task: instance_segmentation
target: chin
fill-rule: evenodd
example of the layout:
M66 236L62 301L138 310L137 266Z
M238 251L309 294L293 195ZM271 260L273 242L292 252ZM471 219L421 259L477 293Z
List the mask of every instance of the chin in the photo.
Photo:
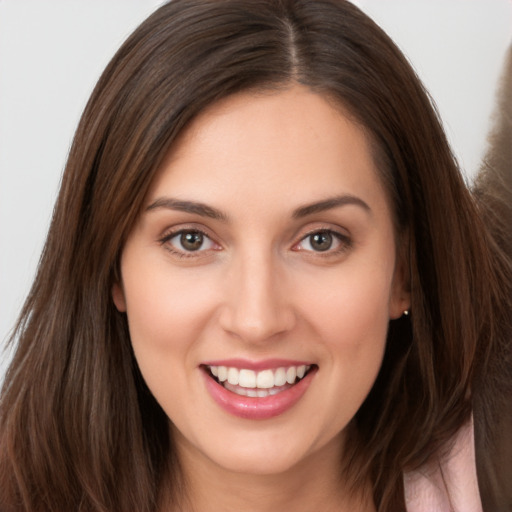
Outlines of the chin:
M219 466L228 472L265 477L276 475L288 472L294 469L304 458L304 454L298 454L286 449L278 450L274 449L268 450L263 449L245 450L237 451L232 453L216 454L217 456L212 460Z
M303 467L309 468L320 460L324 462L327 458L331 458L343 444L343 438L342 433L326 432L322 433L306 432L300 425L296 425L291 432L288 428L284 434L282 428L269 429L261 425L261 429L252 432L231 430L223 436L212 436L211 440L215 439L215 443L198 445L194 448L204 455L217 466L228 472L262 477L283 474L296 471Z

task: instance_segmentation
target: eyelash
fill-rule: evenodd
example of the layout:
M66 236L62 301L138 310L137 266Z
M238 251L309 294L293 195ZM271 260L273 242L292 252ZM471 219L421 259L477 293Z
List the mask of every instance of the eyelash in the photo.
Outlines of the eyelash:
M298 242L293 245L292 250L299 252L305 252L326 258L342 254L350 249L353 245L350 237L330 228L317 228L312 230L302 237ZM210 249L199 249L194 251L185 249L179 250L173 247L169 242L174 238L188 233L193 234L200 234L212 244L216 244L211 237L206 231L193 227L195 228L183 228L167 233L157 241L168 250L174 256L181 258L197 258L200 254ZM297 247L313 236L319 234L327 234L331 236L339 243L339 247L332 249L330 247L324 251L305 250Z

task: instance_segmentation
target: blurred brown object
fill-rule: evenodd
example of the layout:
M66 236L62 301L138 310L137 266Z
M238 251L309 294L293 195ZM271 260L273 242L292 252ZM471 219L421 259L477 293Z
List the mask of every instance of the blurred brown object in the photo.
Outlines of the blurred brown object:
M482 365L484 369L474 388L475 447L478 479L484 512L499 512L512 511L512 332L509 322L504 322L509 331L507 346L497 346L492 357ZM483 219L491 235L490 239L494 249L508 262L509 271L512 272L512 45L508 51L498 94L492 129L488 139L489 145L474 186L473 192L481 210ZM512 317L512 295L508 298Z

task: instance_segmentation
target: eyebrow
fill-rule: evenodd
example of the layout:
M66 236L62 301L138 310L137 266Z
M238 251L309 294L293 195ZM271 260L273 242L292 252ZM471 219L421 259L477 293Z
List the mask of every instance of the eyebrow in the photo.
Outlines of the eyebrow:
M163 197L157 199L146 208L146 211L149 211L161 208L175 210L198 215L225 222L228 222L228 216L223 212L217 209L203 203L193 201L179 200L167 197Z
M303 206L296 209L293 213L293 218L297 219L321 212L323 212L337 207L349 205L354 205L360 207L367 212L371 214L371 209L367 203L358 197L350 195L340 195L342 196L337 196Z
M216 220L226 222L230 219L227 214L213 207L200 202L181 200L168 197L162 197L157 199L146 208L147 211L163 208L184 212L210 218ZM294 210L292 214L293 218L298 219L335 208L348 205L354 205L360 207L370 214L371 209L366 202L356 196L348 195L341 195L305 205Z

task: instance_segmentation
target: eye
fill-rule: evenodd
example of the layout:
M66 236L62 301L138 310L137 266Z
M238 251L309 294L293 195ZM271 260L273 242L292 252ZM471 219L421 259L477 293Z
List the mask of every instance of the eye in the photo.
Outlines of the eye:
M171 233L165 236L161 241L161 243L166 245L171 252L184 256L186 256L194 252L201 252L217 248L217 245L204 233L195 229L187 229Z
M322 253L336 253L342 251L350 246L350 240L348 236L329 230L318 230L309 234L300 240L300 242L294 246L294 250L299 250Z

